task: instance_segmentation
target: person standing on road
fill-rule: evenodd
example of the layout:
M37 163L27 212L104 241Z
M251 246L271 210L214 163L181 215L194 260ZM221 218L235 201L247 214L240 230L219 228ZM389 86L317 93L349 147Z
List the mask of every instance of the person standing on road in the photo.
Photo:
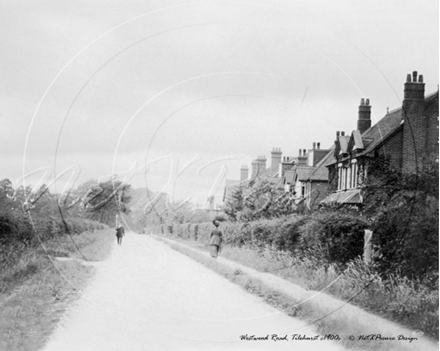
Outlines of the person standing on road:
M210 240L209 242L210 250L211 257L216 258L217 258L218 254L221 250L222 237L222 233L218 228L220 224L220 222L214 219L213 223L215 227L216 228L212 230Z
M125 231L121 221L119 221L116 227L116 233L117 241L118 245L122 245L122 238L125 234Z

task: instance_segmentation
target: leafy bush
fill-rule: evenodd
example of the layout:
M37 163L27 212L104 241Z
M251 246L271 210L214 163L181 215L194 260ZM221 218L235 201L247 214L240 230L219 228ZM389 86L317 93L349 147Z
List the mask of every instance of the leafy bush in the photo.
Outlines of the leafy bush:
M304 249L316 249L316 252L323 256L322 258L329 262L332 262L344 265L354 258L362 255L364 244L364 231L369 225L365 220L357 216L335 212L329 212L325 213L317 213L309 218L299 229L301 236L301 247Z

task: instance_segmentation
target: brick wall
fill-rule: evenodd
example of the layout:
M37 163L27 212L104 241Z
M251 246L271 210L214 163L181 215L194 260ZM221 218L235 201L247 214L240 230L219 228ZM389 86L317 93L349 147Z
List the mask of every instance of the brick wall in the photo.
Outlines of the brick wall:
M329 185L327 182L312 182L311 184L310 203L310 207L315 207L331 193Z
M438 157L439 153L439 120L438 122L439 114L439 107L438 94L437 97L426 109L425 114L428 116L427 121L427 131L426 146L425 144L427 155L434 155Z
M402 154L403 142L403 137L404 133L402 128L393 135L380 146L377 151L378 155L383 155L388 158L389 158L390 162L390 166L392 169L400 171L402 166L403 152Z

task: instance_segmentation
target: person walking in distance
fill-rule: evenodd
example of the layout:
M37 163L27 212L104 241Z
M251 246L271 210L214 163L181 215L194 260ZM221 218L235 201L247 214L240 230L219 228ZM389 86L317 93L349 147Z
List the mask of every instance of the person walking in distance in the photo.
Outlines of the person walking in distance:
M116 234L118 246L122 244L122 238L125 234L125 231L121 221L119 221L116 227Z
M218 254L221 250L222 237L222 233L218 228L220 224L219 220L214 220L213 223L215 227L216 228L212 230L210 240L209 242L210 250L211 257L216 258L217 258Z

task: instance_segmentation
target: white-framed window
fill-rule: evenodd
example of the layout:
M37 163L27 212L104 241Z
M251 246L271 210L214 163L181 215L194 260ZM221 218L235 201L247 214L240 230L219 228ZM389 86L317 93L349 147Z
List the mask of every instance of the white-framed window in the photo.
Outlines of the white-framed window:
M342 189L342 164L338 164L338 185L337 189L338 191Z
M352 188L352 171L351 166L350 164L348 168L347 166L347 187L345 188L350 189Z
M341 189L342 191L346 189L347 172L347 167L346 169L343 165L341 168Z
M357 188L358 184L358 174L357 160L355 159L351 161L352 177L352 188L355 189Z

